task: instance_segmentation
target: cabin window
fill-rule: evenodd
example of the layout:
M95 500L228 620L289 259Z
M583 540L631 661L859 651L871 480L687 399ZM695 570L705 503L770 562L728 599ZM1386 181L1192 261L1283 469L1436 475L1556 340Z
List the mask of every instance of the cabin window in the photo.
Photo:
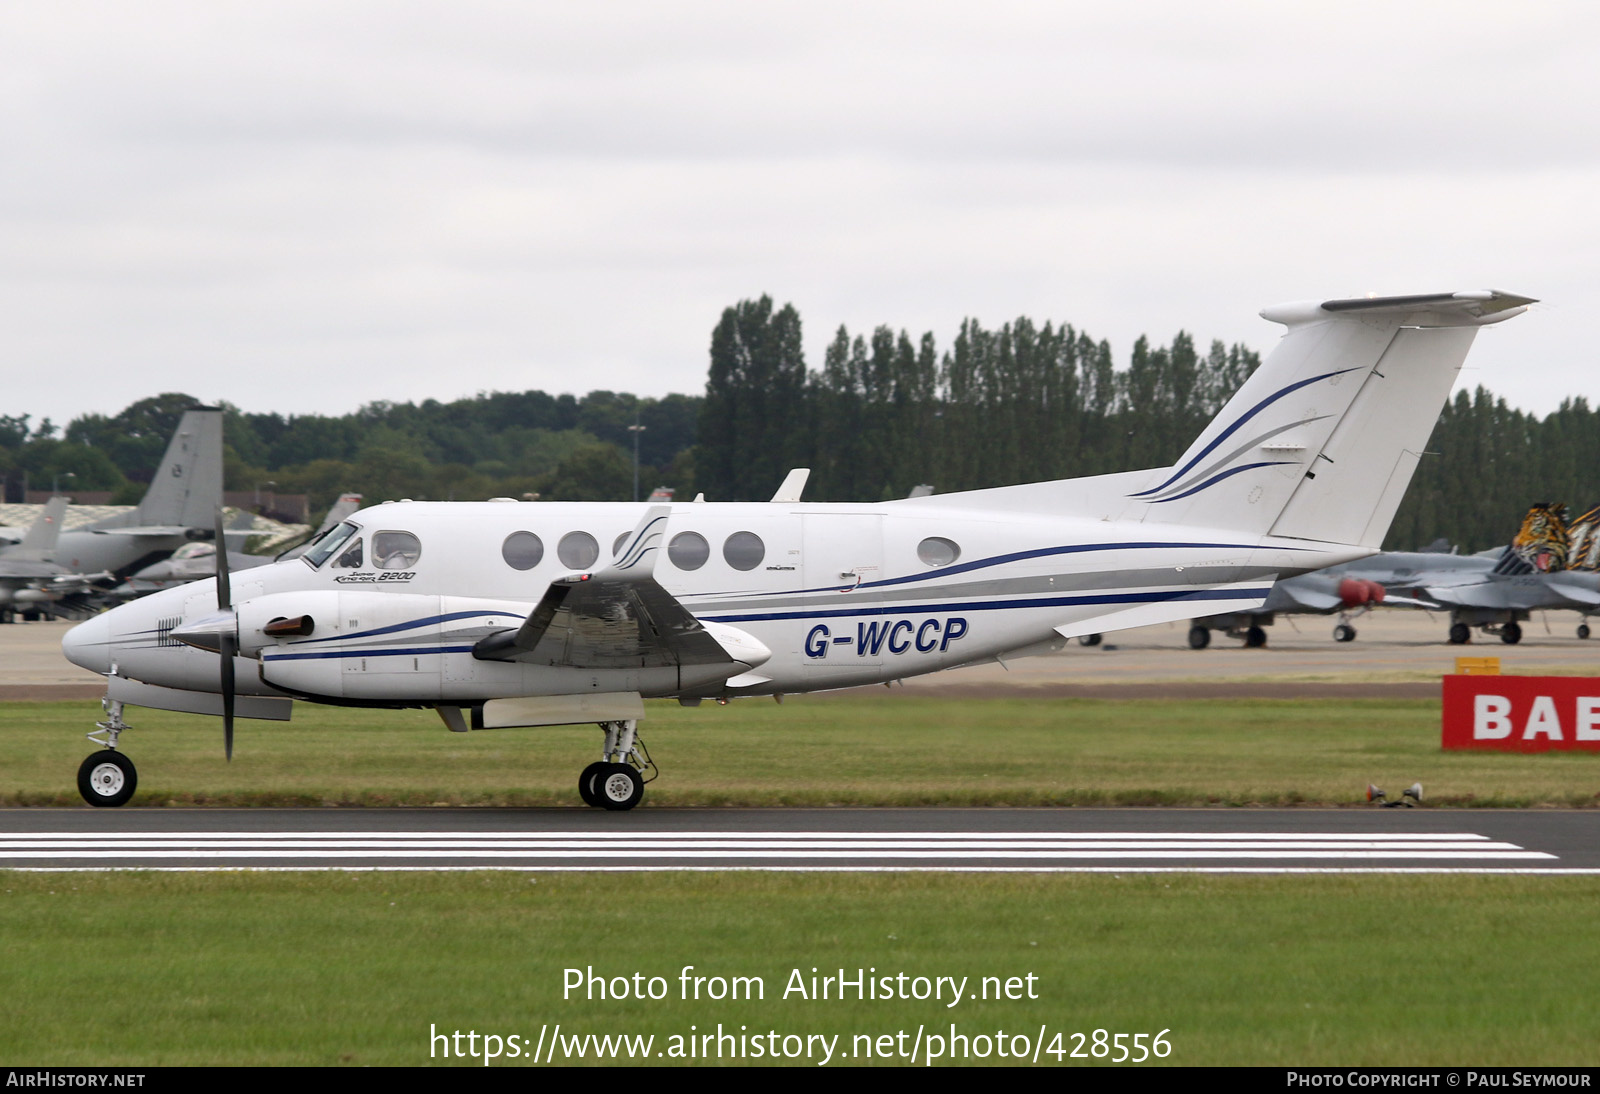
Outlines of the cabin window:
M917 552L919 559L925 564L932 567L942 567L950 565L960 558L960 547L952 540L941 537L930 537L922 540L918 545Z
M616 556L622 549L631 532L625 532L616 537L613 546L613 556Z
M343 522L327 532L307 550L303 557L314 568L318 568L338 551L358 530L357 526L348 522Z
M586 532L574 531L563 536L558 545L558 556L563 565L574 570L587 570L593 566L599 555L599 545L594 536Z
M502 546L502 556L504 561L515 570L524 571L534 568L542 560L544 549L542 541L538 535L529 531L517 531L507 537Z
M764 559L765 550L763 540L753 532L740 531L732 534L725 541L723 548L724 559L732 568L742 571L754 570Z
M411 570L419 560L421 551L420 541L414 534L403 531L381 531L374 534L372 551L374 567L384 570Z
M677 534L669 543L668 552L669 558L677 568L687 571L698 570L708 560L710 551L708 541L696 532L688 531Z
M363 540L358 536L346 546L333 564L334 568L359 568L364 565Z

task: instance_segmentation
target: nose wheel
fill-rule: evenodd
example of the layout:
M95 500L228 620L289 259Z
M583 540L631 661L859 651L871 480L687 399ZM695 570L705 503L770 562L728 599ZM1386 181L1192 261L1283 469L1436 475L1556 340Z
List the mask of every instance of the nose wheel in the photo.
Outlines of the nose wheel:
M133 795L137 786L137 772L134 764L125 754L109 749L105 749L89 755L80 766L78 774L78 787L83 798L90 805L100 807L115 807L126 803Z
M134 764L125 754L116 750L119 735L129 727L122 719L122 703L108 698L101 700L107 719L96 723L96 732L87 734L88 739L103 747L83 760L78 772L78 787L81 795L88 804L99 807L121 806L133 796L137 786L137 772Z

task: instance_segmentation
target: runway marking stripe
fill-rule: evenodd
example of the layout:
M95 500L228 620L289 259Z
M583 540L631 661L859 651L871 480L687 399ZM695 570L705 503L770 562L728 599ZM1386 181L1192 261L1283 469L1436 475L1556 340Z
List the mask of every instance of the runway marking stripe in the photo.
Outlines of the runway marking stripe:
M114 851L11 851L0 855L2 859L639 859L644 856L671 859L944 859L1184 859L1555 859L1544 851L1300 851L1286 848L1269 851L1213 851L1197 848L1186 851L1016 851L915 851L911 849L853 849L844 852L827 849L800 852L748 851L741 849L542 849L538 851L515 851L511 849L418 849L410 850L305 848L279 852L240 848L129 849Z
M721 839L651 841L637 845L641 853L680 849L871 850L980 851L991 850L1202 850L1447 850L1480 851L1522 850L1519 845L1500 842L1443 841L1262 841L1230 840L1204 841L1037 839L950 841L900 840L818 841L788 840ZM204 848L209 849L355 850L365 848L387 849L488 850L600 849L617 848L619 841L532 839L514 841L378 839L295 841L268 838L227 840L178 838L121 840L109 847L102 841L86 839L62 840L0 839L0 855L7 851L35 850Z
M1350 832L1316 833L1272 832L1139 832L1135 831L1081 832L936 832L894 831L874 832L828 831L806 832L768 831L745 832L678 830L654 832L601 832L576 830L540 832L514 831L475 832L471 831L413 832L351 831L281 832L237 831L201 832L48 832L20 834L4 838L43 840L70 839L125 840L150 839L273 839L296 840L327 839L470 839L475 840L526 839L656 840L689 839L880 840L1072 839L1081 840L1290 840L1302 841L1405 840L1486 841L1489 837L1474 833L1372 833Z
M432 872L609 873L678 871L682 872L929 873L990 873L1228 874L1423 875L1584 876L1600 876L1600 868L1400 866L1349 867L1343 866L1267 867L1231 866L1155 866L1132 864L1117 866L994 866L844 865L810 866L729 865L717 866L689 865L585 865L542 864L536 867L508 865L446 866L362 865L260 866L77 866L11 867L18 873L163 872L241 872L245 873L316 872L382 873L391 872Z

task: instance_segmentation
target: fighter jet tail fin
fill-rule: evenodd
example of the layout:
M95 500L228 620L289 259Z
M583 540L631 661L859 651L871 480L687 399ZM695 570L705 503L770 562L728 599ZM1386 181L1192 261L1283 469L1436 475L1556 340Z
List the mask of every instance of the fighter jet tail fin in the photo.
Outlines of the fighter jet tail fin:
M196 408L185 412L146 494L139 506L134 523L141 526L178 526L190 528L210 528L215 511L222 501L223 471L223 411L215 408Z
M63 495L56 495L50 498L19 544L6 552L6 558L15 561L51 562L54 556L69 498Z

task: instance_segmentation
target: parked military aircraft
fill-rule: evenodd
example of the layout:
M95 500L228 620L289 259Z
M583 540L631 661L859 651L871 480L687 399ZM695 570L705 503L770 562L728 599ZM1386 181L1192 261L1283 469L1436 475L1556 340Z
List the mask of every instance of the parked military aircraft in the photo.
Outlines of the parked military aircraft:
M1575 610L1586 614L1600 609L1600 573L1568 569L1569 541L1560 506L1541 502L1531 506L1519 531L1506 547L1464 556L1439 551L1389 552L1315 573L1278 581L1261 608L1195 620L1188 639L1194 649L1208 645L1210 629L1221 629L1251 646L1266 645L1265 627L1273 623L1275 614L1340 613L1333 635L1338 642L1351 641L1357 636L1352 619L1381 604L1450 612L1449 643L1468 642L1475 626L1511 645L1522 640L1522 624L1535 610ZM1579 637L1588 637L1587 623L1579 623Z
M54 563L54 559L68 502L67 496L58 495L51 498L19 543L0 560L0 623L11 623L18 612L27 620L37 619L41 614L53 615L61 613L63 604L92 590L94 581L107 575L79 573Z
M186 412L173 436L164 457L137 509L84 528L62 533L57 544L56 559L64 567L79 572L106 572L120 579L167 556L186 543L210 538L214 513L222 498L222 410L213 408L197 408ZM0 559L15 557L18 547L0 548Z
M1261 313L1288 328L1283 339L1173 467L866 504L801 504L793 475L770 503L395 503L360 509L300 558L151 595L76 626L63 641L66 657L108 677L107 716L79 773L80 792L94 805L121 805L135 790L136 768L118 747L125 704L222 715L225 752L231 756L235 716L287 719L294 700L380 707L433 707L451 731L596 722L605 731L601 757L578 777L582 799L615 810L635 806L653 769L636 733L647 696L684 702L852 687L1013 655L1090 634L1260 605L1275 580L1375 554L1478 327L1519 315L1532 300L1495 291L1294 303Z

